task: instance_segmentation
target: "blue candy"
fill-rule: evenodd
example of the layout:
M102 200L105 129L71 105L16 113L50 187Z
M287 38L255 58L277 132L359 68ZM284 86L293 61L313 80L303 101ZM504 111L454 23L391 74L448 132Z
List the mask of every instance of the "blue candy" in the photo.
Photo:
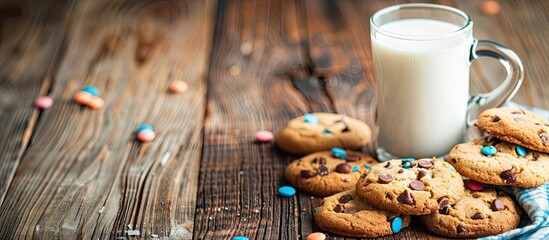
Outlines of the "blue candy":
M366 164L363 166L367 169L370 169L371 167L371 165L367 164Z
M324 130L322 133L326 135L331 135L331 132L327 130Z
M403 161L402 166L403 168L407 169L411 168L411 164L410 161Z
M81 90L89 93L94 96L98 96L99 94L99 89L97 87L93 86L85 85L87 86L84 86Z
M318 211L318 207L317 207L313 209L313 212L316 213Z
M144 130L147 130L154 131L154 129L151 125L147 124L143 124L141 125L136 129L136 133L138 133Z
M398 233L402 228L403 223L401 218L397 216L398 217L393 218L391 222L391 229L393 233Z
M305 112L304 117L305 122L306 122L313 125L317 125L319 123L319 119L315 116L314 115L309 113L306 113Z
M332 151L332 155L336 157L341 159L345 159L346 157L346 151L344 149L338 148L332 148L331 153Z
M243 236L236 236L231 239L233 240L249 240L247 237Z
M402 158L402 161L413 161L416 159L414 158Z
M481 149L481 153L487 156L491 156L496 154L497 153L497 149L493 146L485 146Z
M526 156L526 149L524 147L520 146L517 145L515 149L515 150L517 154L518 155L522 157Z
M290 186L283 186L278 189L278 194L283 197L293 197L296 193L296 189Z
M455 172L455 169L454 168L449 166L445 166L445 168L446 168L451 172Z
M361 166L357 165L352 168L352 172L356 172L361 168L359 167Z

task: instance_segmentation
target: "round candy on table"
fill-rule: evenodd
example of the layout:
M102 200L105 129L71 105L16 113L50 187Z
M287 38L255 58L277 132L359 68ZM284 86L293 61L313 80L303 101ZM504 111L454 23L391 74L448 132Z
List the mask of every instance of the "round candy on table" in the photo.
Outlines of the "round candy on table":
M256 141L259 142L263 142L263 143L272 141L273 139L273 133L269 131L266 130L263 130L255 132L254 136Z
M187 91L189 87L187 83L183 81L177 80L178 81L174 81L170 82L169 86L168 87L170 91L170 92L175 93L183 93Z
M94 86L87 85L85 86L80 90L87 92L93 96L98 96L99 94L99 90L98 88Z
M104 107L104 100L102 98L93 96L90 100L86 105L91 108L94 109L100 109Z
M501 9L501 7L499 3L495 0L483 0L478 3L478 7L479 9L483 14L492 16L498 14Z
M136 133L138 133L145 130L154 131L154 129L151 125L147 124L143 124L137 127L139 128L136 129Z
M41 96L36 99L34 103L35 107L41 109L46 109L51 107L53 103L53 99L51 97L47 96Z
M77 91L73 98L75 102L76 102L83 105L87 105L91 100L94 96L87 92L83 91Z
M155 132L153 131L148 130L145 130L138 132L136 136L137 140L138 140L141 142L150 142L154 140L156 136Z
M278 189L278 194L283 197L293 197L296 193L296 189L290 186L283 186Z
M468 189L475 191L481 191L485 188L483 184L475 181L473 180L469 180L465 182L465 186L466 185Z
M393 218L391 222L391 229L393 233L398 233L402 228L403 223L401 218L397 216L398 217Z
M326 239L326 235L324 233L318 232L312 232L314 233L309 234L306 239L307 240L324 240Z
M247 237L243 236L236 236L231 239L233 240L249 240Z

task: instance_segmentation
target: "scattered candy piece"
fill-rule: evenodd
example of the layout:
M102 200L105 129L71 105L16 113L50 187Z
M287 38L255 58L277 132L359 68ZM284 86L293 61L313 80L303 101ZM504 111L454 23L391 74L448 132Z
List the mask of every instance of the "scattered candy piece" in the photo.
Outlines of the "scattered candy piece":
M264 143L269 142L273 140L273 133L269 131L265 130L263 130L255 132L254 136L256 141Z
M76 102L83 105L87 105L91 100L94 96L92 95L88 92L82 91L77 91L73 98L75 102Z
M229 69L229 71L231 75L232 76L236 76L240 75L241 70L240 69L238 66L235 65L233 66Z
M245 42L241 44L240 50L242 54L246 56L251 54L253 50L253 48L252 43L248 42Z
M332 151L332 155L336 157L341 159L345 159L346 157L346 151L344 149L338 148L332 148L331 153Z
M98 88L94 86L87 85L85 86L81 89L81 90L85 92L87 92L93 96L98 96L99 94L99 90Z
M370 169L371 167L371 165L367 164L364 165L366 169Z
M478 3L478 7L479 9L483 14L492 16L498 14L501 9L501 7L500 5L497 1L493 0L483 0Z
M469 180L465 182L465 186L466 185L468 189L475 191L481 191L485 188L484 185L478 182L471 180Z
M313 211L315 214L318 210L318 206L317 208L314 208Z
M183 93L187 91L189 87L187 83L183 81L171 81L168 87L170 91L170 92L175 93Z
M491 156L497 153L497 149L493 146L485 146L481 149L481 153L487 156Z
M137 133L136 138L141 142L150 142L154 140L156 136L155 132L153 131L148 130L144 130Z
M304 116L304 121L308 123L313 125L317 125L319 123L319 119L315 116L314 115L309 113L305 113Z
M323 233L319 232L315 232L310 234L306 237L306 240L324 240L326 239L326 235Z
M47 96L40 96L42 97L38 97L34 102L35 107L39 109L46 109L51 107L53 103L53 99L51 97Z
M397 216L391 220L391 229L393 233L398 233L402 228L402 220L401 218Z
M249 240L247 237L243 236L236 236L231 239L233 240Z
M278 194L283 197L293 197L296 193L296 189L290 186L283 186L278 189Z
M357 165L352 168L352 172L356 172L361 168L359 167L361 166Z
M154 131L154 129L151 125L147 124L143 124L141 125L136 129L136 133L138 133L144 130L147 130Z
M104 107L104 100L102 98L98 97L92 97L90 101L86 104L87 106L93 109L100 109Z
M526 156L526 149L524 147L520 146L517 145L515 149L515 151L517 154L518 155L522 157Z

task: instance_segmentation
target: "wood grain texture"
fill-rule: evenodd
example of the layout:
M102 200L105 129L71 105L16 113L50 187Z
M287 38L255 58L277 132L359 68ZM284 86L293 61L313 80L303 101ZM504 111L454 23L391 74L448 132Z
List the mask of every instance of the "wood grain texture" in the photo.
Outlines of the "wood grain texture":
M313 210L322 200L299 193L295 198L280 198L276 192L279 186L286 184L283 178L284 166L299 156L285 154L272 144L257 144L252 137L256 130L265 129L277 133L289 119L307 112L321 111L342 113L366 121L375 132L375 81L372 70L369 30L369 16L383 7L404 2L432 2L460 8L470 14L475 23L475 37L500 42L515 50L524 62L526 80L513 100L526 105L549 109L548 85L549 81L549 2L542 0L522 1L500 0L502 11L494 16L483 15L477 8L478 1L433 0L429 1L373 0L369 1L257 0L184 1L174 0L113 0L45 1L26 0L0 2L0 110L0 184L0 239L7 239L149 239L229 239L240 234L253 239L303 239L308 233L319 230L312 218ZM496 61L482 60L472 66L471 93L485 92L497 86L505 75ZM103 110L93 110L74 104L71 96L84 85L98 85L107 104ZM381 239L441 239L427 231L423 225L414 220L413 225L397 235ZM134 141L134 129L142 123L151 123L159 136L154 142L145 145ZM34 97L46 94L54 97L54 107L43 111L34 110L32 103ZM167 84L175 79L189 82L190 90L182 95L167 94ZM364 152L374 154L374 144L363 147Z
M41 113L34 131L32 140L25 152L0 210L1 234L3 239L41 238L86 239L127 237L148 238L154 236L190 239L193 225L194 205L201 146L201 132L205 110L206 77L213 31L213 12L216 4L212 1L79 1L74 8L65 36L67 43L63 55L59 56L60 66L53 74L51 94L55 101L54 107ZM107 106L102 110L92 110L75 104L71 99L73 94L85 84L98 86ZM133 131L141 123L150 123L155 127L158 139L148 145L134 141ZM192 88L186 93L179 95L167 94L167 84L173 80L186 80Z

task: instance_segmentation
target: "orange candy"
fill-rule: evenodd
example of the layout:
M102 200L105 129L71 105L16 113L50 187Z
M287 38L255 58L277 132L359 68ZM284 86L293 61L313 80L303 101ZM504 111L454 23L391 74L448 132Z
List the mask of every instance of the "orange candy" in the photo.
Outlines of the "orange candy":
M173 93L183 93L187 91L189 87L187 83L183 81L172 81L169 85L169 90Z
M74 101L78 103L83 105L87 105L91 100L93 97L94 96L89 93L84 91L78 91L74 96Z
M309 234L306 239L307 240L324 240L326 239L326 235L323 233L319 232L315 232L310 234Z
M94 109L100 109L104 107L104 100L102 98L98 97L93 97L86 105L91 108Z
M501 8L500 4L497 1L493 0L483 0L477 4L479 9L483 14L492 16L498 14Z

